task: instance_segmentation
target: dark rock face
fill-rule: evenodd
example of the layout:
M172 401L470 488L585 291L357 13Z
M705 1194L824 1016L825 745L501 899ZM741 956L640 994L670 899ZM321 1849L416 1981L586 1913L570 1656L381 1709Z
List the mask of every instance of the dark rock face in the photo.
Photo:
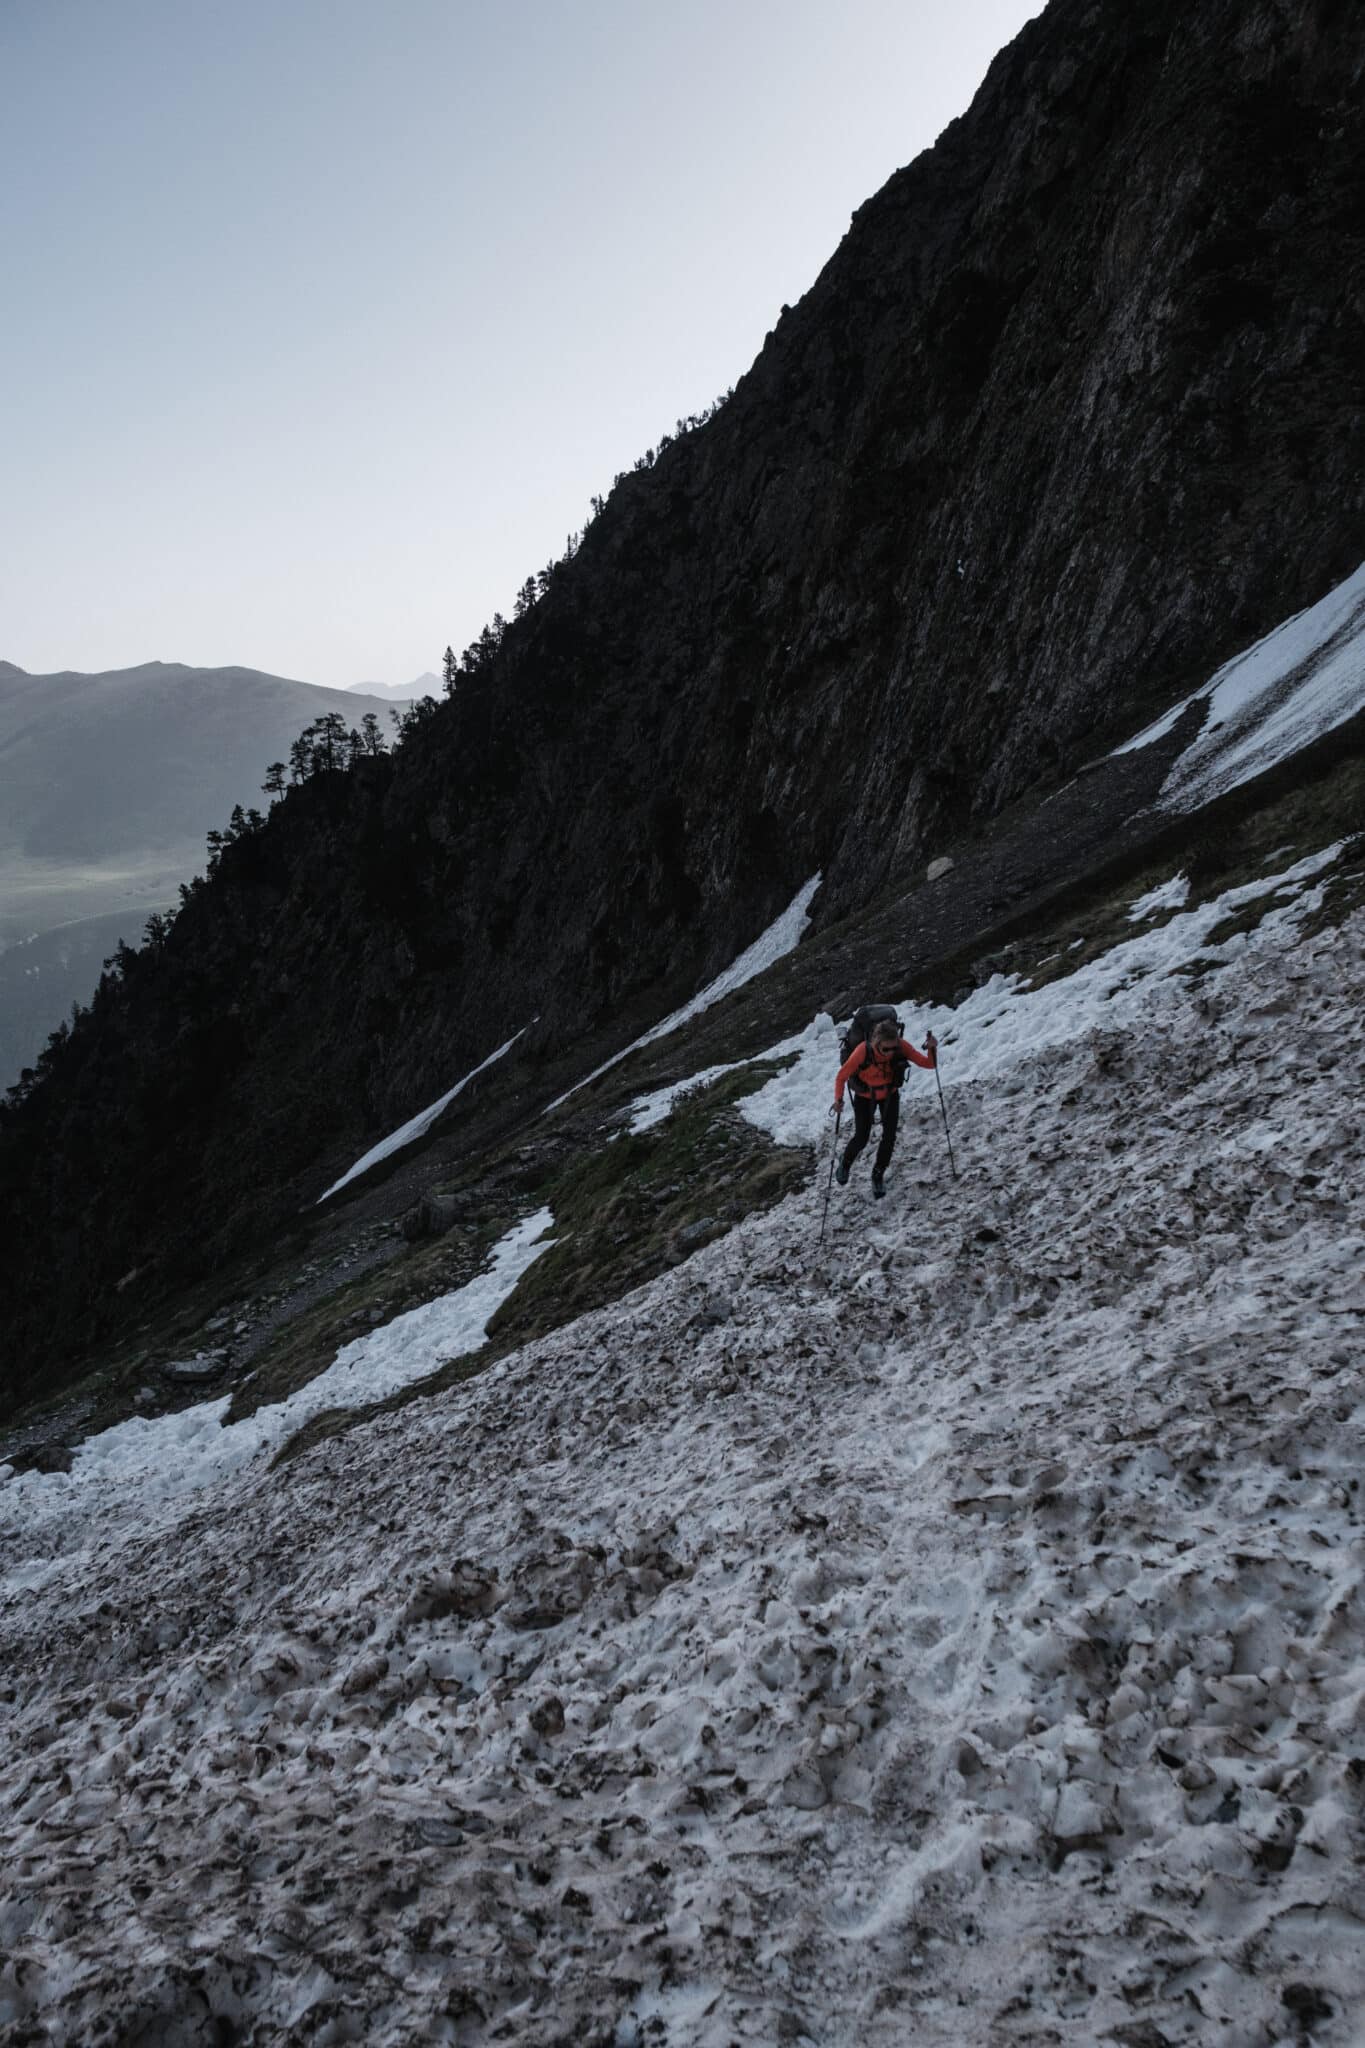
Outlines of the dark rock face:
M396 1123L535 1015L518 1056L533 1061L632 1004L655 1016L730 958L822 866L826 919L922 862L1019 795L1056 779L1353 568L1362 554L1365 205L1360 178L1365 19L1347 0L1057 0L995 63L971 111L859 212L837 254L718 415L627 478L487 668L390 760L310 782L225 858L162 947L109 987L0 1132L0 1220L17 1272L12 1328L20 1372L81 1345L137 1304L112 1284L134 1266L161 1287L230 1254L318 1193L322 1155Z

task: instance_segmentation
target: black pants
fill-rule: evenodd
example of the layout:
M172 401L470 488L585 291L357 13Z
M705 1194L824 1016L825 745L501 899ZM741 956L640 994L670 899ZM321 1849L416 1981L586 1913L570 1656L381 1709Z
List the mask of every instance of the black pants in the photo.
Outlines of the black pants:
M854 1118L854 1134L843 1153L843 1165L847 1170L869 1142L876 1105L870 1097L853 1094L851 1098ZM884 1172L890 1161L896 1140L899 1111L899 1093L893 1090L882 1099L880 1111L882 1129L873 1170L878 1176Z

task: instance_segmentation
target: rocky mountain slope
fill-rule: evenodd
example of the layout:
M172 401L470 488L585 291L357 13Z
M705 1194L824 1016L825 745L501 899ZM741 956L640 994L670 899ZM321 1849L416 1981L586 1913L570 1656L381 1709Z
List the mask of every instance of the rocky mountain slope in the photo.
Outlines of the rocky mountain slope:
M317 1190L327 1157L399 1122L524 1024L512 1086L547 1101L566 1058L599 1059L714 973L819 870L821 928L896 890L927 854L967 845L1007 809L1036 803L1250 639L1336 584L1360 559L1365 221L1360 199L1362 20L1333 0L1159 0L1144 9L1058 0L996 61L971 111L859 212L837 254L718 414L621 479L574 555L541 578L537 601L394 762L316 778L234 848L161 950L108 990L0 1134L0 1217L15 1258L15 1334L25 1358L48 1372L165 1293L276 1235ZM1036 889L1043 848L1014 893Z
M1053 932L954 1008L910 1006L909 1029L940 1031L958 1174L950 1174L934 1089L918 1075L886 1204L856 1177L819 1238L825 1161L787 1198L644 1285L437 1394L359 1413L268 1464L306 1399L221 1428L223 1403L110 1433L64 1473L1 1479L0 2027L14 2044L385 2042L934 2044L1352 2043L1365 1986L1360 1688L1365 1645L1359 1482L1365 1402L1365 1143L1356 1082L1365 1053L1365 839L1309 850L1280 842L1247 882L1126 888L1110 939L1048 967ZM576 1223L542 1208L510 1231L488 1280L352 1341L333 1369L362 1403L442 1349L466 1350L498 1290L523 1288ZM746 1124L803 1146L827 1099L834 1026L821 1016L740 1103Z
M1352 2048L1365 1995L1362 1458L1365 1411L1365 582L1360 513L1360 16L1342 5L1057 3L996 64L972 113L873 202L722 412L627 479L498 648L394 756L312 776L230 847L161 943L123 968L0 1121L7 1341L0 1373L0 2037L23 2048L442 2042L685 2048L767 2043ZM886 1202L829 1186L828 1099L841 1018L874 994L942 1041L941 1083L912 1074Z

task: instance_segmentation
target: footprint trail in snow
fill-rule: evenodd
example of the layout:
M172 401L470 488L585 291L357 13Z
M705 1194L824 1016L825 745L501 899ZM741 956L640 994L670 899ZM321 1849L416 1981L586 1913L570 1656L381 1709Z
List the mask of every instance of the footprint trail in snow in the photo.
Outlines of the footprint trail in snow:
M627 1299L533 1345L457 1391L385 1417L274 1472L232 1471L194 1501L174 1543L117 1527L79 1559L79 1579L17 1590L0 1605L0 2033L7 2042L240 2042L742 2044L1349 2044L1365 1997L1365 1621L1360 1530L1365 1296L1365 918L1332 930L1266 930L1200 983L1168 976L1138 1013L948 1093L963 1183L949 1181L933 1095L908 1098L886 1204L855 1178L816 1247L822 1179Z

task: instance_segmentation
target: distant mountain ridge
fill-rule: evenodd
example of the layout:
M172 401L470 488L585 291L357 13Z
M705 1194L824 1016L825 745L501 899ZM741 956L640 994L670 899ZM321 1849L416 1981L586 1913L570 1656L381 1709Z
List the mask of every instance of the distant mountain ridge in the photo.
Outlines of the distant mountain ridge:
M287 758L289 745L307 723L334 710L352 726L372 710L389 733L389 700L315 685L240 666L209 668L154 661L117 671L30 674L11 662L0 663L0 854L86 862L202 841L209 828L224 823L234 804L257 802L269 761Z
M407 685L388 684L375 682L363 682L347 687L347 694L367 694L394 703L410 701L425 694L436 695L441 691L441 678L433 672L425 671Z
M0 1090L18 1076L74 1002L89 999L104 959L120 940L137 943L149 912L173 903L179 885L204 868L206 833L226 824L234 805L265 807L261 787L270 762L288 759L289 745L308 724L333 711L351 728L373 712L388 739L403 698L326 688L241 666L206 668L157 660L114 671L34 673L0 660Z

